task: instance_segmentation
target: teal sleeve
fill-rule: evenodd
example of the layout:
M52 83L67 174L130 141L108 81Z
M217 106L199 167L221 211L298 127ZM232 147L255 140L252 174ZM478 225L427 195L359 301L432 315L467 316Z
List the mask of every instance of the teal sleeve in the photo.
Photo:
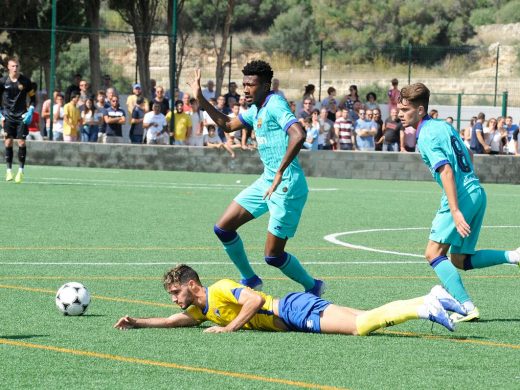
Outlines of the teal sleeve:
M426 155L431 167L432 173L436 171L440 167L450 163L444 141L438 136L433 137L428 137L428 138L423 146L422 152Z
M273 99L273 106L270 111L271 116L274 121L285 131L293 124L299 122L291 111L289 106L286 100L277 95L274 95L270 98Z
M243 123L243 125L250 129L254 128L253 127L254 112L256 112L257 111L252 108L254 107L250 107L248 110L238 115L239 120Z

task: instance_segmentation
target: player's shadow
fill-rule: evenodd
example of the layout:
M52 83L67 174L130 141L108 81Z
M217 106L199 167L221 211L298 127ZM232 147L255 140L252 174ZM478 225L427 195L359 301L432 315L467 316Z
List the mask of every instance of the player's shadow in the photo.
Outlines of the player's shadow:
M518 318L498 318L494 319L479 319L479 321L475 323L488 323L499 322L520 322L520 319Z
M80 316L76 316L79 317L83 318L96 317L106 317L106 315L98 314L84 314ZM73 317L75 316L71 316L69 317Z
M35 335L31 334L29 335L10 335L12 336L4 335L0 335L0 339L19 340L44 337L48 337L51 335Z

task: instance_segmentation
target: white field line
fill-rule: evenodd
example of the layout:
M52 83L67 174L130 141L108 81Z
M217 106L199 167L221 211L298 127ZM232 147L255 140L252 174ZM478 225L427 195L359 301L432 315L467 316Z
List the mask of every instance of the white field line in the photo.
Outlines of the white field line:
M334 244L349 248L362 250L379 253L420 258L424 258L424 255L409 253L378 249L361 245L357 245L339 240L338 237L342 236L358 234L391 231L400 231L423 230L429 230L429 227L412 227L408 228L388 228L368 229L335 233L324 236L325 240ZM501 225L499 226L481 226L484 228L520 228L517 224L512 226L508 225Z
M176 262L0 262L0 265L24 266L29 265L33 266L62 265L100 266L148 266L165 265L172 266ZM364 265L399 264L425 264L425 261L346 261L342 262L318 261L302 261L302 265ZM190 261L190 265L222 265L235 266L231 261L226 262ZM250 264L257 266L267 266L266 262L251 262Z

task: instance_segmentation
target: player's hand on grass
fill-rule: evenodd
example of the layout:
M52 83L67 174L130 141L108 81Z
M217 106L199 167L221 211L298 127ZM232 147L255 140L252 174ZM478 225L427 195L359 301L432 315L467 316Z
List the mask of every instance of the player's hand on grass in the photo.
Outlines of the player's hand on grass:
M204 333L227 333L232 332L232 331L224 327L217 326L213 326L204 330Z
M282 180L282 175L279 173L277 173L274 178L271 186L266 192L264 195L263 199L270 199L272 194L273 193L274 193L281 182Z
M124 330L131 329L136 327L136 320L131 317L127 315L118 320L114 326L114 328L121 329L119 330Z
M463 238L465 238L469 236L471 232L470 226L469 226L460 210L458 210L453 213L452 214L456 228L458 232L461 236Z
M195 98L200 99L200 96L202 96L201 84L200 79L201 81L201 73L200 69L196 69L194 72L194 77L188 83L188 84L192 89L192 93Z

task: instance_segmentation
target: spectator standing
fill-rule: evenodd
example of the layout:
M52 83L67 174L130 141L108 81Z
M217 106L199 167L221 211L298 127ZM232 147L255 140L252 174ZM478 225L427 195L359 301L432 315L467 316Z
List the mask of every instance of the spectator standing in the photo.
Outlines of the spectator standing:
M321 107L328 107L329 104L331 100L334 100L335 102L337 92L335 88L331 86L327 89L327 97L324 98L321 102Z
M147 98L143 96L141 85L138 83L134 83L133 86L132 94L128 96L126 103L128 113L131 114L136 104L137 99L142 96L145 100L145 112L147 112L148 111L149 103Z
M200 108L197 99L191 97L190 101L191 109L191 116L192 130L189 137L188 141L188 145L193 146L203 146L204 142L203 135L203 127L204 129L203 121L204 117L203 116L203 112Z
M360 117L359 112L364 108L361 102L359 100L354 102L353 107L352 109L349 109L349 116L352 120L354 124Z
M64 122L63 124L64 112L64 98L62 94L58 93L56 97L55 103L53 107L53 141L63 141L63 128Z
M105 108L109 108L111 105L111 98L114 96L118 96L117 92L116 92L115 88L107 88L105 92Z
M513 119L511 116L507 116L505 120L505 124L507 132L507 136L508 142L506 150L507 154L516 154L515 151L515 146L513 140L513 136L515 132L519 129L518 125L517 125L513 123Z
M446 117L445 121L451 125L453 125L454 119L453 117L449 116L447 117Z
M189 93L184 93L182 98L183 106L183 112L187 114L191 114L191 110L192 110L190 103L190 100L191 98Z
M131 115L130 121L131 125L129 134L131 143L134 144L142 144L144 141L144 129L143 124L145 113L144 109L145 101L144 97L139 97L136 102L136 105ZM154 105L158 103L160 108L161 107L159 102L155 102ZM153 105L152 110L153 112Z
M371 151L375 150L375 145L374 138L377 132L377 128L375 123L372 119L372 111L368 110L360 109L359 114L360 118L356 122L355 127L356 141L357 149L361 151Z
M308 116L309 118L314 108L312 99L308 97L303 100L303 107L301 111L300 111L298 115L298 119L302 125L303 126L304 125L304 121Z
M45 127L44 131L43 136L48 136L50 129L50 115L51 99L48 99L43 102L42 107L42 116L45 122ZM53 92L53 99L54 103L56 103L57 95L61 93L60 89L55 89Z
M157 83L155 79L150 79L150 96L152 100L155 99L156 95L156 87Z
M119 102L119 98L117 95L113 95L110 100L111 106L105 110L104 117L104 121L106 125L106 131L105 136L103 140L104 143L123 143L122 129L122 125L126 123L126 115L124 110L120 108Z
M483 122L485 121L485 114L481 112L477 116L477 120L475 124L472 129L471 136L470 144L470 148L474 153L478 154L489 153L490 150L489 145L486 144L484 136Z
M430 109L429 116L433 119L438 119L439 115L439 114L438 110L434 109L432 109L431 111Z
M40 116L38 112L34 110L32 117L31 123L28 126L28 132L27 139L30 140L39 141L43 141L43 137L40 131Z
M296 116L296 111L297 107L295 102L291 100L291 101L287 102L289 103L289 107L292 114Z
M80 88L81 74L80 75L79 73L74 75L72 83L66 89L64 99L65 97L65 103L67 103L70 101L72 93L75 92L79 93L81 92Z
M384 139L383 134L383 123L380 110L377 108L372 110L373 115L372 120L375 122L376 126L376 134L374 138L375 144L375 150L378 151L382 151L383 144L382 146L382 144Z
M165 98L165 94L164 87L163 87L159 85L155 87L155 98L153 98L151 106L150 105L150 110L151 110L154 103L159 103L161 107L161 113L166 116L170 109L168 100Z
M497 155L502 153L502 135L499 130L497 124L497 120L494 118L490 118L487 123L488 131L488 136L487 143L490 149L489 154Z
M349 90L349 94L345 95L339 105L340 108L346 108L352 111L354 108L354 104L359 101L359 97L357 85L350 85ZM350 112L351 117L354 121L354 118L352 118L352 112Z
M202 93L206 100L208 100L208 101L213 98L216 98L215 93L215 88L214 90L215 85L212 79L207 82L206 88L202 90Z
M154 103L152 107L152 111L145 114L143 120L143 128L147 130L146 136L146 140L147 144L169 145L169 135L167 129L167 118L161 112L161 107L159 103ZM180 106L182 110L182 102L180 102ZM167 115L171 116L171 112Z
M379 105L377 101L377 95L373 92L369 92L366 96L366 100L365 107L368 109L373 109L371 110L377 109L379 110L380 109Z
M85 102L84 108L81 112L81 142L97 142L98 139L99 127L102 121L102 116L101 118L97 115L96 108L94 102L92 98L88 98Z
M284 92L279 89L279 83L280 85L279 79L275 78L272 79L272 84L271 89L273 93L278 95L284 98L285 100L285 97Z
M398 117L398 113L397 109L392 109L390 112L390 116L386 119L383 125L383 146L382 150L384 151L399 152L401 148L399 147L400 142L400 138L403 127L401 122Z
M415 152L416 146L416 130L413 126L404 127L404 125L401 129L400 138L401 152Z
M69 103L65 104L64 108L63 129L63 140L66 142L74 142L78 141L78 135L81 122L81 118L80 111L78 107L78 104L80 96L78 92L73 92L71 95L71 99Z
M104 143L104 141L106 130L106 124L104 120L106 109L110 107L110 104L106 100L106 94L104 90L98 90L96 96L95 106L96 110L96 115L98 118L99 125L98 126L98 131L97 142Z
M240 96L237 92L237 83L233 81L229 83L228 89L228 93L224 94L226 108L230 111L233 103L239 101ZM231 99L229 98L234 98L234 102L229 100Z
M473 126L476 124L477 118L476 116L473 116L470 121L469 126L464 129L462 138L466 147L469 149L470 149L470 143L471 139L472 131Z
M316 151L318 150L318 146L319 128L313 127L313 121L312 116L314 116L314 111L310 117L304 118L304 128L306 132L306 137L305 141L303 145L307 150Z
M313 107L316 103L316 100L314 96L315 90L315 85L311 84L309 84L304 87L304 93L302 99L302 101L305 101L306 99L310 99Z
M334 126L336 137L339 143L339 150L356 150L355 143L355 138L353 124L352 120L349 117L349 110L345 108L340 110L341 116L335 121Z
M318 130L318 136L317 140L318 150L319 150L323 149L324 141L324 135L321 130L321 126L319 120L319 116L320 112L318 109L314 109L311 115L312 121L312 127Z
M174 114L175 128L171 135L172 135L171 144L174 145L186 145L186 140L189 138L192 128L191 116L183 112L183 103L180 99L175 102L175 112ZM170 124L172 112L170 111L166 117L167 123Z
M327 106L325 106L328 112L327 116L330 121L335 122L335 121L340 114L338 111L337 103L336 99L329 99Z
M397 109L397 105L399 101L400 96L400 92L398 86L398 80L395 78L391 80L391 87L388 91L387 95L388 95L388 107L390 111L393 109Z
M87 81L83 80L81 80L79 85L80 91L80 97L77 106L80 110L82 110L84 105L85 105L86 100L91 97L91 95L89 91L89 85Z
M336 143L336 138L335 134L334 123L328 117L328 111L326 107L322 107L320 111L319 123L320 125L320 133L323 134L323 150L334 150Z
M243 113L247 111L248 109L247 103L245 97L246 96L241 95L238 102L240 106L240 108L239 113Z

